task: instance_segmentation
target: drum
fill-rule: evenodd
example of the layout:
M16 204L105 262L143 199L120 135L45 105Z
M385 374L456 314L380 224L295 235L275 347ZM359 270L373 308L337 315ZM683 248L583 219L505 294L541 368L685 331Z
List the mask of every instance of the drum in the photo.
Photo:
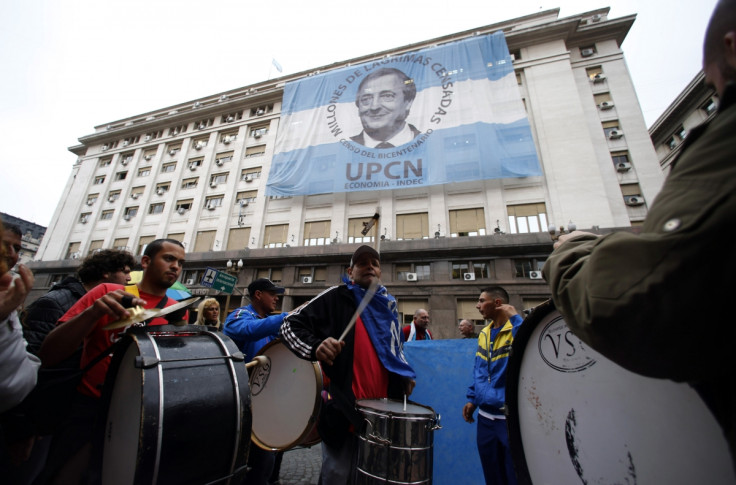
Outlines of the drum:
M115 351L105 384L103 398L107 411L100 461L102 484L158 483L183 484L230 483L229 478L245 473L251 428L250 397L243 355L232 341L221 333L202 326L165 326L131 328L126 334L120 350Z
M321 404L322 376L319 364L298 358L277 338L262 348L258 355L267 357L267 364L255 366L250 377L253 416L252 439L254 443L265 450L278 451L286 450L298 445L310 446L320 441L316 432L316 424Z
M431 484L433 463L433 431L439 428L439 419L432 408L414 403L407 403L405 408L402 402L386 399L358 400L355 407L363 416L365 424L359 436L357 461L355 481L356 485L384 483L397 484Z
M714 417L698 395L689 385L640 376L626 370L602 356L575 337L552 302L548 301L534 309L521 325L514 340L507 375L506 395L510 447L520 484L622 483L640 484L732 484L736 482L726 440ZM682 358L687 359L685 346Z

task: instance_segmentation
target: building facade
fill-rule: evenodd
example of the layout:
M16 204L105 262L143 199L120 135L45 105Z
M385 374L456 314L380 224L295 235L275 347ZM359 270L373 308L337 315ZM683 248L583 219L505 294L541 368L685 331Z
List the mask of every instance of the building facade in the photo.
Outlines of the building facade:
M290 310L340 281L351 254L362 243L381 245L383 281L397 299L402 317L407 322L417 307L430 310L433 334L441 338L458 337L456 323L464 317L483 324L475 306L481 287L498 284L507 288L517 309L529 308L549 298L548 289L539 272L553 245L548 226L599 231L630 230L644 219L648 205L661 188L663 177L620 47L636 16L610 19L606 8L560 19L558 9L551 10L370 55L160 109L98 126L69 149L78 156L33 268L37 276L34 297L77 266L79 259L101 248L126 248L138 256L154 238L168 237L182 241L188 252L182 281L197 294L217 293L198 284L206 267L225 270L227 261L244 262L230 309L240 305L242 289L255 278L268 277L288 288L281 304ZM265 187L271 166L285 82L327 71L500 30L505 34L543 175L530 177L483 180L401 189L284 197L265 197ZM363 235L364 223L369 222L379 206L380 218L374 229Z

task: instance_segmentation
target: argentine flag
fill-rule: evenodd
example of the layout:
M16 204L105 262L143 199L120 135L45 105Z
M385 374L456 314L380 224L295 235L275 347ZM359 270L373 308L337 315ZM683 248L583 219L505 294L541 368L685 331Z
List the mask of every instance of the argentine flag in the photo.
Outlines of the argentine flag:
M285 84L281 119L265 195L287 196L368 190L386 190L484 179L538 176L541 171L528 120L521 99L511 59L503 33L496 32L413 52L398 54L293 81ZM388 118L400 133L389 139L383 126Z

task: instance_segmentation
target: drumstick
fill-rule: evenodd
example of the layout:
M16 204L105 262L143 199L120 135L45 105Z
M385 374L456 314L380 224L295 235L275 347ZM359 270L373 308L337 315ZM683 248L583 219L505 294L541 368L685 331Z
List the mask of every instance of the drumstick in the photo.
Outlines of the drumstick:
M245 364L245 367L248 368L253 367L259 365L264 365L268 363L268 357L261 355L256 355L253 360Z
M379 283L377 278L374 278L371 283L363 298L347 326L338 340L342 341L353 327L358 317L372 299L376 292Z

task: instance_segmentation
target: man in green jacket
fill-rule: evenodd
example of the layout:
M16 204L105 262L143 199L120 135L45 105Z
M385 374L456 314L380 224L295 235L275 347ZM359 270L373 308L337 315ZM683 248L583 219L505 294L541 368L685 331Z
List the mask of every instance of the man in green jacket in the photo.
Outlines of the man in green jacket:
M694 129L689 133L661 191L652 205L639 235L619 231L603 237L577 232L561 237L542 271L551 288L553 301L574 333L596 350L627 369L644 375L691 383L712 409L724 431L736 464L736 354L732 347L736 337L736 326L732 312L714 312L734 297L734 276L736 272L736 252L731 231L736 220L736 0L720 0L713 13L705 35L703 63L706 83L714 87L720 99L718 113L710 122Z

